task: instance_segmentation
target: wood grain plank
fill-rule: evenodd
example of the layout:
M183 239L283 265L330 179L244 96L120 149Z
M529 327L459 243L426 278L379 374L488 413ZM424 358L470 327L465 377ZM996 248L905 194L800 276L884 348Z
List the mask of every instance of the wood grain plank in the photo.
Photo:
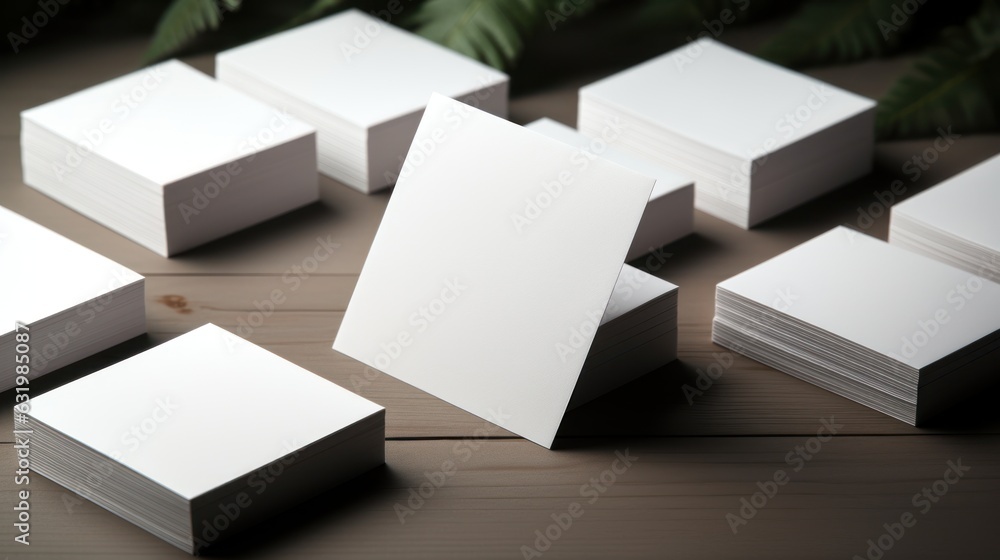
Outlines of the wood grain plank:
M701 559L752 558L851 558L884 532L883 523L896 523L904 512L912 512L917 520L885 557L916 559L952 557L958 549L964 559L991 559L1000 553L1000 545L993 536L995 502L1000 498L1000 436L946 438L919 436L893 439L837 435L825 442L797 472L785 455L810 442L806 437L624 439L580 441L576 447L552 453L525 441L387 441L387 466L309 502L243 536L221 544L213 556L262 559L271 558L523 558L522 546L534 547L536 529L543 532L576 501L584 512L544 552L543 558L684 558ZM31 478L32 558L183 558L187 555L89 503L77 503L58 486L38 476ZM770 481L779 470L790 478L734 535L725 516L739 513L742 498L751 499L760 482ZM950 460L970 469L923 514L912 496L941 480ZM425 485L423 503L407 501L447 460L456 466L435 490ZM9 503L14 489L10 477L0 478L0 495ZM9 445L4 445L0 468L8 473L13 467ZM13 527L3 522L0 542L11 543ZM635 458L630 468L615 462L617 451Z
M942 417L936 426L918 429L713 345L707 325L712 316L711 287L681 291L679 360L567 415L560 438L623 435L782 435L811 433L817 417L834 415L851 434L1000 433L1000 418L992 405L1000 396L1000 386ZM131 342L95 358L37 379L32 386L35 395L211 321L233 331L305 368L387 407L387 437L468 437L483 425L479 418L330 349L357 277L336 275L218 277L154 276L147 279L148 337ZM11 416L0 414L0 438L10 442ZM13 393L0 394L0 406L13 405ZM683 270L683 251L678 248L676 268ZM722 372L709 386L706 372ZM496 428L490 435L505 438L510 433Z

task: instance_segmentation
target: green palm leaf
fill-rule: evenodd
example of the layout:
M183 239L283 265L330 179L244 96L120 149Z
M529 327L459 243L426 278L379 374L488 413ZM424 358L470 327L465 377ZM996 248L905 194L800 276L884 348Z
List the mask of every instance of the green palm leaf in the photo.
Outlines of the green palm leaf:
M237 10L243 0L174 0L166 10L158 23L151 43L143 58L147 62L162 59L178 50L207 29L217 29L223 18L223 13Z
M676 29L694 29L707 21L725 18L735 23L745 20L754 13L772 11L775 0L647 0L636 12L636 23L651 24L661 28ZM788 0L783 0L782 4L787 9Z
M920 13L908 14L893 6L900 0L821 0L805 3L783 30L764 45L758 52L760 56L786 66L800 66L809 64L854 61L885 54L898 48L901 38L911 26L914 18Z
M1000 129L1000 15L1000 6L995 0L988 0L979 14L969 20L965 27L946 30L943 44L930 50L915 62L913 66L890 90L880 102L876 118L876 129L879 139L901 138L936 135L938 128L952 126L963 133L972 133Z
M523 38L534 25L545 20L549 2L545 0L425 0L419 7L411 21L419 34L454 50L480 60L497 68L503 68L515 60L523 48Z
M279 31L291 28L314 20L329 13L334 8L342 4L342 0L314 0L307 8L285 23L277 30Z

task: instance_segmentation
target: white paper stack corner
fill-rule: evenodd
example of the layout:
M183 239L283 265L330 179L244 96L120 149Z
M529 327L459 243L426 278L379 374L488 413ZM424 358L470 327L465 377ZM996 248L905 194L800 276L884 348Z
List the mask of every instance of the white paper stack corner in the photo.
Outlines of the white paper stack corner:
M402 164L430 94L436 92L461 100L504 118L507 112L508 77L501 72L355 9L350 10L220 53L215 60L218 79L286 111L318 127L319 171L360 191L368 194L394 184L401 171Z
M550 447L566 410L673 359L676 352L676 286L622 265L656 180L599 157L583 168L574 161L580 150L438 94L429 103L412 144L435 143L433 155L423 158L415 148L407 155L413 169L397 183L334 342L334 349L535 442Z
M318 200L315 129L178 61L167 61L22 112L21 145L24 183L163 256L173 255Z
M580 89L578 128L589 137L616 135L618 145L695 178L696 208L747 229L870 172L874 145L874 101L761 60L707 38L689 44Z
M14 387L17 373L15 366L30 366L29 379L47 373L146 332L143 277L136 273L8 209L0 207L0 333L0 358L3 364L0 377L0 392ZM23 323L27 328L15 327L15 322Z
M918 252L994 281L1000 281L1000 226L997 221L1000 208L1000 156L995 156L934 187L893 206L890 224L889 243Z
M934 416L996 381L996 363L1000 356L1000 286L972 274L840 226L717 285L713 341L770 366L913 425L924 425Z
M609 145L613 138L590 138L567 126L546 117L526 125L526 128L580 149L577 161L579 165L588 165L590 160L596 157L603 157L648 176L655 178L656 182L626 259L629 261L676 240L693 232L694 186L692 179Z
M677 355L677 286L626 264L622 268L609 302L600 321L567 409L573 409L676 359ZM559 347L563 353L573 350L572 342L577 342L572 337L569 344Z
M384 409L377 405L213 325L209 324L98 372L32 399L27 428L33 429L32 469L177 547L192 553L384 463Z

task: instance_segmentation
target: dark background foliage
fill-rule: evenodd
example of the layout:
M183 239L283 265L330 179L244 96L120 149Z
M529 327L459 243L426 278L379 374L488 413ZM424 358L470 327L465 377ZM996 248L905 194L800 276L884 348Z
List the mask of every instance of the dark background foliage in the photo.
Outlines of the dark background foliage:
M574 75L617 69L669 50L700 36L721 36L727 28L775 20L776 32L755 54L787 67L801 68L907 54L915 61L880 101L876 127L880 140L934 135L941 122L968 133L1000 130L1000 0L943 1L935 0L281 0L61 0L58 17L50 17L45 32L31 39L30 49L49 42L59 49L95 36L140 34L150 37L144 63L182 54L223 49L348 8L360 9L511 73L516 91L537 89ZM5 0L0 11L10 46L5 55L29 46L18 41L26 20L41 9L39 0ZM50 6L60 0L41 0Z

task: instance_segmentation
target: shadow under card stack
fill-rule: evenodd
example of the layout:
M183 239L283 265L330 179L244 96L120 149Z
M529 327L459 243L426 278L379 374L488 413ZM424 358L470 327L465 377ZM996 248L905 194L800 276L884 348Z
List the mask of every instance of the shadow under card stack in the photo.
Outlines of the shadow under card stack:
M870 172L873 158L875 101L760 60L710 39L701 39L580 89L577 126L582 133L595 138L615 133L616 145L695 178L695 207L742 228L749 228Z
M936 415L996 381L996 364L1000 356L1000 285L953 267L841 226L718 284L712 341L770 366L913 425L924 425Z
M329 17L217 54L215 71L219 80L284 110L318 128L319 171L366 194L394 185L428 99L435 92L460 100L502 117L507 115L508 78L504 73L352 8Z
M190 554L384 463L385 409L210 323L128 359L32 399L27 423L33 431L32 469ZM99 413L95 413L95 403L102 403Z
M86 216L161 255L170 256L319 200L314 128L227 86L180 62L167 61L22 112L21 149L25 183Z
M144 277L4 207L0 207L0 332L0 358L3 364L0 376L0 392L14 387L17 373L14 363L24 366L21 371L29 370L31 379L79 360L146 332L144 292ZM15 327L15 321L23 323L27 328Z

